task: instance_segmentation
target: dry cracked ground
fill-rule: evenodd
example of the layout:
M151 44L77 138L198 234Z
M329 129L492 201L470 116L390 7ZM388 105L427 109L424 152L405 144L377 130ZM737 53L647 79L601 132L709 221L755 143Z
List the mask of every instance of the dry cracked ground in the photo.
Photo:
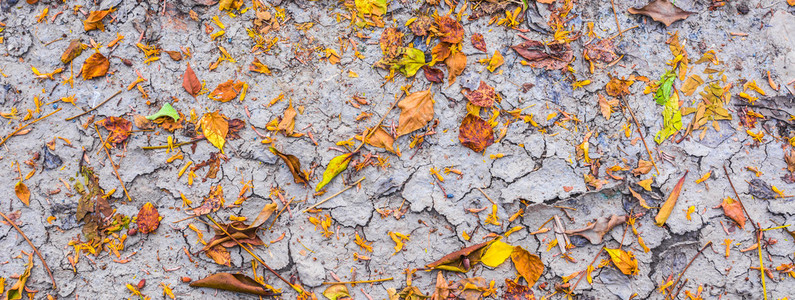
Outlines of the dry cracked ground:
M297 293L233 242L215 249L216 260L201 250L215 234L211 221L253 220L267 204L276 203L276 211L256 233L262 244L248 247L279 275L320 298L330 281L377 281L346 286L353 299L421 298L417 295L390 296L410 285L425 296L508 298L506 279L526 285L511 261L492 268L467 257L467 273L429 271L424 267L450 253L497 238L539 257L544 269L531 291L515 298L650 299L784 299L795 294L794 251L795 223L793 139L794 135L795 8L780 0L677 0L674 5L693 14L668 26L627 9L644 7L647 1L563 0L516 2L484 1L387 1L323 1L106 0L32 1L3 0L0 15L0 95L3 141L0 160L10 176L0 178L0 209L30 239L50 267L57 289L37 256L28 275L25 271L33 249L6 219L0 227L0 280L4 298L21 292L21 296L86 299L165 298L164 285L178 298L257 299L253 295L189 286L183 279L197 280L218 273L245 274L282 290L281 298L296 298ZM399 155L368 143L353 156L348 167L318 193L314 192L332 158L357 148L364 131L381 123L386 141L402 126L404 107L391 108L395 101L428 89L431 95L431 119L420 118L417 130L393 140ZM477 153L460 142L462 119L478 110L494 143ZM206 114L218 111L231 123L222 152L203 137L211 137L196 125ZM477 109L466 96L482 82L496 90L496 105ZM432 63L442 39L455 40L446 45L466 57L464 65L441 58L432 69L407 70ZM612 215L631 217L632 222L586 232L591 239L562 231L584 228ZM144 235L139 210L150 201L162 219L156 231ZM268 147L296 156L310 183L298 184L289 166ZM208 95L229 79L242 82L229 102L214 101ZM161 116L158 128L139 117L155 114L167 102L181 115L178 122ZM670 69L676 97L661 106L655 102L656 90L665 89L664 73ZM109 60L107 75L84 80L98 71L84 65L97 51ZM611 261L604 248L632 252L638 265L625 274L626 262ZM135 126L108 131L91 123L118 116ZM683 114L677 134L655 143L655 136L670 127L675 110ZM107 149L118 168L118 176L98 135L121 134L121 142ZM189 63L204 89L190 91L182 84ZM66 65L61 58L75 38L83 52ZM538 40L533 59L510 47ZM655 225L666 199L676 201L662 227ZM29 189L29 206L21 201L14 189L20 181ZM224 207L211 207L217 187L223 188ZM304 210L362 179L358 184L311 210ZM719 207L739 197L746 210ZM213 213L195 218L194 214L203 201ZM583 50L602 41L602 48L587 58ZM391 56L396 73L377 66ZM465 292L454 284L477 277ZM674 187L687 171L678 199ZM472 42L481 33L486 52ZM557 47L570 47L572 56L560 55ZM463 26L451 30L443 19ZM90 169L99 181L85 180ZM357 234L372 250L355 242ZM17 128L46 116L15 134ZM143 149L173 143L173 148ZM449 281L450 290L435 288Z

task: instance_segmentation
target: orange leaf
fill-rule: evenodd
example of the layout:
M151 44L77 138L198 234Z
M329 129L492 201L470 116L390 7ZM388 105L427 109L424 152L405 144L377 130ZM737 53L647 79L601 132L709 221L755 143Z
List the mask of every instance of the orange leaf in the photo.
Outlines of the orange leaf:
M463 40L464 32L462 24L454 19L448 16L438 17L437 16L436 21L437 25L440 36L439 38L441 42L445 42L453 44L457 44Z
M115 9L108 9L110 10L91 11L87 19L83 21L85 31L89 31L97 29L104 31L104 25L101 20L109 13L115 11Z
M83 49L81 41L79 39L75 39L73 40L72 40L67 48L62 55L61 58L62 63L67 64L71 62L71 61L82 53Z
M204 198L201 206L193 210L193 214L197 216L208 214L208 213L217 211L219 209L223 206L225 201L222 186L218 185L219 186L213 186L207 197Z
M262 284L253 279L242 274L218 273L190 283L190 287L204 287L230 291L265 296L272 296L278 294L278 293L268 286Z
M684 184L684 180L687 175L689 171L686 171L682 178L678 182L663 205L655 218L656 226L663 226L673 210L674 206L675 206L683 185Z
M183 86L188 93L195 97L196 97L201 90L202 86L200 82L192 68L188 62L186 70L183 76Z
M459 51L451 55L445 60L445 64L447 65L449 74L448 75L448 81L450 85L455 81L457 77L461 74L466 66L467 60L466 55Z
M479 117L471 114L468 114L463 120L459 128L459 140L461 144L479 153L484 151L486 147L487 147L494 143L494 135L493 128L485 121Z
M111 116L96 122L97 125L101 126L110 131L110 135L107 138L106 142L112 146L116 147L115 146L121 143L128 138L131 134L132 126L132 122L120 117L115 117Z
M493 87L489 86L489 85L482 81L481 81L479 86L476 90L468 92L465 96L472 104L481 107L487 108L492 106L497 98L498 97Z
M30 191L26 185L21 181L20 181L16 183L15 188L15 192L18 198L27 206L29 206L30 195Z
M287 109L285 109L284 114L281 120L278 124L277 129L278 131L282 131L288 136L292 135L294 130L295 124L295 117L297 116L297 112L293 106L290 99L289 105Z
M543 274L545 266L538 255L532 254L527 251L520 246L515 246L513 251L511 254L511 258L519 274L528 282L528 286L532 287L541 276Z
M137 217L136 222L138 229L141 233L148 234L153 232L159 227L160 221L160 216L157 210L151 202L147 202L139 211Z
M209 97L214 100L221 102L227 102L235 98L239 94L243 87L244 82L240 81L228 80L228 81L218 85L214 91L208 95Z
M728 196L721 204L725 215L733 220L743 229L746 221L746 218L744 214L742 206L739 201L736 201Z
M106 75L110 65L109 61L105 56L98 52L96 52L89 57L84 63L81 69L83 79L86 80Z
M428 122L432 120L434 115L433 101L430 90L416 92L409 95L398 103L397 105L401 110L397 132L398 137L412 132L425 126Z

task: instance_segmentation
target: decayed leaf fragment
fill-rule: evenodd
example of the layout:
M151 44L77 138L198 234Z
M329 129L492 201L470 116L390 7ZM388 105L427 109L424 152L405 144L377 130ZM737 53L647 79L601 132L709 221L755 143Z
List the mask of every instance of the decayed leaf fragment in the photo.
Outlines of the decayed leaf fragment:
M440 41L449 43L456 44L462 41L463 39L464 32L462 24L456 20L448 16L441 16L436 18L436 24L438 28L439 36Z
M632 252L628 252L620 248L616 249L605 248L611 258L611 260L614 264L620 271L626 275L638 275L638 263L635 257Z
M81 71L83 79L86 80L106 75L110 65L109 61L105 56L98 52L96 52L87 59L82 66Z
M204 287L230 291L265 296L273 296L281 293L281 292L268 285L264 285L249 277L242 274L216 273L202 279L190 283L190 287Z
M685 173L677 183L667 199L662 206L660 210L655 218L656 226L663 226L673 210L678 198L680 193L686 177L689 171L686 171Z
M528 287L532 287L541 276L543 274L545 267L539 256L531 253L519 246L515 246L511 254L511 258L520 276L524 278L528 283Z
M138 229L141 233L148 234L153 232L159 227L160 221L160 216L157 210L151 202L147 202L139 211L137 217L136 222Z
M30 191L28 187L20 180L15 185L15 193L18 198L27 206L29 206L30 195Z
M188 62L184 75L183 73L183 86L185 90L195 98L199 93L201 91L202 87L201 83L193 70Z
M479 263L486 246L491 242L489 241L467 247L449 254L437 261L426 265L426 268L445 270L459 272L466 272L470 270L478 261Z
M469 148L478 153L482 152L489 146L494 143L494 135L493 128L485 121L479 117L472 114L468 114L463 120L459 128L459 140L465 147Z
M114 147L118 145L128 138L131 134L132 126L132 122L120 117L115 117L111 116L96 122L96 124L103 127L109 131L110 133L106 140L109 145Z
M199 120L199 124L206 139L223 152L223 146L224 146L226 137L229 131L229 124L224 115L219 113L219 111L214 111L216 112L207 113Z
M207 197L204 197L202 205L193 210L193 215L199 216L214 212L221 208L224 204L225 200L224 198L222 186L218 185L212 187Z
M606 120L610 120L611 115L614 107L618 106L618 100L614 98L610 100L608 100L601 94L597 94L598 98L598 102L600 109L601 114L605 117Z
M25 285L30 275L33 265L33 254L32 252L28 254L28 263L25 264L25 270L22 275L20 275L15 283L4 293L5 299L12 300L18 300L22 298L26 289Z
M323 177L320 183L316 186L315 192L321 189L340 173L346 169L351 159L355 153L346 153L341 155L334 157L329 163L326 169L323 174Z
M532 40L527 40L519 44L510 47L521 56L525 58L530 66L536 68L545 68L548 70L563 70L573 60L574 56L570 44L556 43L551 43L545 46L543 42ZM549 52L546 51L548 47Z
M743 211L742 205L740 202L733 199L730 197L726 197L728 198L724 199L720 206L723 208L725 215L735 221L739 225L741 229L744 229L745 221L746 223L746 218Z
M304 184L308 183L308 179L305 174L301 169L301 164L297 157L293 156L294 155L285 154L277 150L273 147L269 147L269 150L281 158L286 164L293 176L295 183L304 183Z
M407 134L424 127L427 123L433 119L434 114L433 101L430 90L415 92L407 96L396 105L402 110L399 119L399 124L396 130L398 137Z
M85 31L89 31L97 29L104 31L104 25L102 22L103 18L108 14L116 10L113 7L112 9L97 11L91 11L87 19L83 21Z
M575 235L583 237L593 244L598 244L602 242L603 236L616 226L622 224L628 220L628 216L611 215L610 218L602 217L598 218L595 223L580 229L572 230L567 230L565 233L569 235Z
M294 130L295 124L295 119L297 115L297 112L293 106L291 99L289 102L288 108L286 108L280 121L277 126L277 130L284 132L288 136L292 135Z
M78 39L72 40L67 48L62 55L61 58L62 63L66 64L70 63L73 59L77 57L82 53L83 49L82 42Z
M493 56L489 59L487 69L491 72L493 72L500 66L504 63L504 59L499 50L495 50L495 52Z
M223 102L227 102L235 98L240 93L244 86L244 82L240 81L229 80L225 82L218 85L208 96L212 99L216 101Z
M469 92L464 95L472 104L477 106L487 108L492 107L494 103L498 96L494 88L485 83L486 82L481 81L479 86L477 90L472 91L466 90Z
M630 8L628 11L632 14L639 14L648 16L657 21L664 23L666 27L679 20L683 20L693 13L685 11L671 3L669 0L654 0L640 9Z
M441 70L437 68L433 68L426 65L426 66L421 67L424 72L425 77L428 81L436 83L442 83L444 80L444 74Z
M503 299L508 300L535 300L534 294L530 286L521 285L514 281L510 279L505 279L505 293Z

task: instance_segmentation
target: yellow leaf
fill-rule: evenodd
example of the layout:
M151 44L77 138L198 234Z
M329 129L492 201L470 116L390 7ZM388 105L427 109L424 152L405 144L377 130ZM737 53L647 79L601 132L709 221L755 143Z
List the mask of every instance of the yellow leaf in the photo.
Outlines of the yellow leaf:
M25 289L25 285L30 275L31 270L33 266L33 253L30 253L28 257L28 263L24 266L26 266L25 270L22 275L19 276L16 283L10 287L5 295L5 299L11 300L15 300L22 299Z
M495 50L494 54L491 58L488 63L487 69L491 72L493 72L500 66L504 63L504 59L499 50Z
M82 66L81 71L83 79L86 80L106 75L110 64L108 59L103 55L98 52L93 54L86 60Z
M532 254L527 251L520 246L515 246L511 254L511 258L519 274L528 282L528 286L532 287L541 276L543 274L545 266L538 255Z
M218 111L210 113L206 113L199 122L199 124L205 137L217 148L223 152L223 147L225 143L225 138L229 130L229 125L224 115L222 115Z
M15 192L18 198L27 206L29 206L30 195L30 191L26 185L21 181L20 181L16 183L15 188Z
M689 171L686 171L682 178L678 182L663 205L655 218L656 225L661 227L663 226L673 210L674 206L675 206L683 185L686 176Z
M514 247L510 245L499 240L495 240L489 247L482 256L481 260L483 264L492 267L497 267L510 257Z
M324 170L322 181L317 185L315 190L318 191L321 189L340 173L346 169L354 153L346 153L333 158L329 163L325 171Z
M616 249L604 248L610 256L612 261L619 270L626 275L638 275L638 264L636 259L633 253L625 251L621 249Z
M637 182L638 185L642 187L647 191L651 191L651 185L653 182L653 177Z
M397 128L397 133L398 137L412 132L425 126L430 121L433 119L434 115L433 101L430 90L416 92L407 96L396 105L402 110L399 119L399 124Z
M698 184L705 181L706 180L710 178L711 174L712 171L710 171L704 175L700 178L695 181L696 184Z
M350 295L347 288L345 284L335 284L328 287L323 293L324 296L331 300L335 300L350 299Z
M391 232L391 230L388 234L392 240L396 243L396 246L394 247L395 251L394 256L396 254L403 249L403 242L404 240L408 241L409 237L402 234L398 232Z

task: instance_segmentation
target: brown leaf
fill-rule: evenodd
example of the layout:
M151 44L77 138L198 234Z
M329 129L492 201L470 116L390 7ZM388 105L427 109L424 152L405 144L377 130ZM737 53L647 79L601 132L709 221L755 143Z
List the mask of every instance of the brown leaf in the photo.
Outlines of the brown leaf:
M459 140L465 147L469 148L478 153L483 152L485 148L494 143L494 135L493 128L485 121L479 117L469 113L463 120L459 128Z
M435 290L430 299L433 300L447 300L450 294L450 289L449 285L447 281L444 277L442 271L437 271L437 281L435 286Z
M185 90L195 98L201 90L202 88L201 82L200 82L192 68L188 62L186 70L183 76L183 86Z
M651 17L654 20L664 23L666 27L679 20L683 20L693 13L685 11L674 5L668 0L654 0L640 9L630 8L628 11L632 14L639 14Z
M265 296L272 296L280 293L267 286L264 285L249 277L242 274L217 273L207 277L190 283L190 287L204 287L230 291Z
M494 88L485 83L486 82L481 81L479 86L476 90L468 92L465 96L473 105L487 108L492 107L494 103L497 98L497 94L494 89Z
M229 130L227 137L230 140L234 140L240 138L239 133L241 130L245 128L245 123L246 122L241 119L230 119L232 120L228 120L228 124Z
M104 25L101 20L109 13L116 9L108 9L110 10L91 11L87 19L83 21L85 31L89 31L97 29L104 31Z
M106 75L110 65L109 61L105 56L98 52L96 52L87 59L82 66L81 71L83 79L86 80Z
M159 227L160 221L160 216L157 210L151 202L147 202L139 211L137 217L136 223L140 232L146 234L152 233Z
M293 134L295 123L295 117L297 116L297 112L294 108L290 99L288 108L284 110L283 116L277 127L277 131L281 131L285 133L285 135L289 136Z
M428 16L422 15L409 25L409 28L415 36L426 36L431 29L433 24L433 20Z
M685 178L689 171L686 171L685 173L675 186L665 202L660 209L660 210L655 218L655 222L657 226L663 226L673 210L674 206L675 206L683 185Z
M739 225L742 230L744 227L746 220L741 203L738 201L736 201L730 197L726 197L728 198L724 199L720 206L723 208L725 215L735 221Z
M236 221L229 224L220 224L221 228L214 227L215 233L214 237L200 251L209 251L213 248L219 245L225 248L229 248L238 245L237 242L244 244L255 245L262 245L265 243L257 236L256 231L260 228L250 226L240 221ZM233 236L235 240L232 239Z
M590 61L595 61L607 64L616 60L618 56L615 52L615 47L613 41L610 39L604 39L597 42L593 42L585 46L584 47L584 55L588 57Z
M61 58L62 63L66 64L70 63L73 59L77 57L81 54L83 50L82 43L79 39L72 40L67 48L62 55Z
M217 264L222 265L231 266L231 255L226 248L220 245L215 245L215 246L205 251L206 255L214 260Z
M448 69L448 84L451 85L456 79L462 73L466 66L467 58L465 54L459 51L452 54L445 60L445 64L447 65Z
M638 167L632 170L632 174L635 176L646 174L650 172L653 166L653 165L650 161L646 161L642 159L638 161Z
M503 299L508 300L535 300L534 294L531 288L532 287L521 285L514 281L509 279L505 279L505 293Z
M432 59L428 65L431 66L435 65L437 62L444 61L452 54L452 50L453 44L441 42L434 46L431 51Z
M172 60L177 61L181 61L183 57L181 52L179 51L163 51L167 53Z
M483 52L487 52L487 48L483 35L479 33L476 33L471 36L471 42L474 48L475 48Z
M255 219L250 226L250 227L254 228L255 227L259 227L266 222L275 211L277 209L277 205L274 201L270 204L266 204Z
M626 80L615 77L610 76L611 80L608 83L605 88L608 95L614 97L621 97L626 96L630 94L629 87L635 82L632 80Z
M193 215L199 216L207 214L211 212L215 212L223 206L225 201L224 199L223 190L222 186L218 185L212 187L207 197L204 197L202 205L193 210Z
M240 81L228 80L228 81L218 85L213 92L208 95L212 99L221 102L227 102L235 98L239 94L243 87L244 82Z
M638 200L640 205L644 208L647 209L651 209L651 208L647 203L645 199L637 192L635 192L632 188L628 186L627 188L628 188L634 198Z
M795 150L789 149L791 150L785 151L785 155L784 159L787 164L787 169L790 173L795 172Z
M459 272L468 272L476 263L480 262L480 259L487 245L490 245L490 240L479 244L467 247L449 254L437 261L427 265L426 268L452 271Z
M396 152L393 146L394 142L394 138L382 128L378 127L374 133L367 139L367 143L372 146L382 148L390 152Z
M285 154L279 151L272 147L269 147L270 151L280 157L286 164L292 174L294 178L295 183L301 183L306 184L308 183L308 179L305 174L301 169L301 165L299 159L293 155Z
M18 181L15 185L15 192L18 198L27 206L29 206L30 195L30 191L26 185L21 181Z
M456 20L448 16L441 16L436 18L436 23L438 27L439 35L439 40L443 42L454 44L460 43L463 39L464 32L462 24Z
M514 50L521 56L526 59L531 67L538 68L545 68L548 70L561 70L567 67L574 57L573 52L569 44L554 43L545 46L543 42L532 40L527 40L522 43L511 47ZM546 51L547 47L550 51Z
M528 286L532 287L541 276L543 274L545 266L538 255L532 254L527 251L520 246L515 246L513 251L511 254L511 258L519 274L528 282Z
M424 127L427 123L433 119L434 113L433 103L434 103L430 90L415 92L407 96L396 105L402 110L399 119L399 124L396 131L398 136L399 137Z
M427 66L423 66L422 68L424 72L425 78L429 81L435 83L442 83L444 80L444 74L440 69Z
M598 99L598 103L600 107L601 114L605 117L606 120L610 120L611 115L613 110L612 108L616 106L618 106L618 101L617 99L613 99L608 101L602 94L597 93Z
M135 114L133 118L134 119L133 121L136 127L141 130L148 130L153 129L157 126L151 121L149 120L144 116L139 114Z
M605 217L601 217L596 220L596 222L586 227L574 230L567 230L565 234L581 236L593 244L599 244L602 242L603 236L616 226L622 224L628 220L628 216L611 215L610 218Z
M125 140L131 135L132 126L132 122L120 117L115 117L111 116L96 122L96 124L103 127L109 131L110 133L106 140L109 145L116 147Z

